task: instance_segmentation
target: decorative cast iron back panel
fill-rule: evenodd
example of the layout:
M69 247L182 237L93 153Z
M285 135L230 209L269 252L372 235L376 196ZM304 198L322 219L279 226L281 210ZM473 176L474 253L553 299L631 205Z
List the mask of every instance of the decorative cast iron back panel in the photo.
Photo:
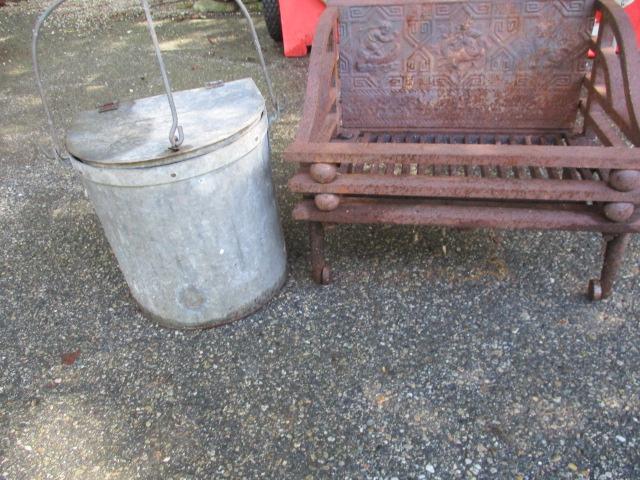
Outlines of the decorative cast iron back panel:
M588 64L586 56L593 15L593 0L468 0L462 1L389 2L386 6L345 6L340 9L340 105L342 126L360 128L449 128L492 129L533 128L556 129L571 128L575 119L581 83Z

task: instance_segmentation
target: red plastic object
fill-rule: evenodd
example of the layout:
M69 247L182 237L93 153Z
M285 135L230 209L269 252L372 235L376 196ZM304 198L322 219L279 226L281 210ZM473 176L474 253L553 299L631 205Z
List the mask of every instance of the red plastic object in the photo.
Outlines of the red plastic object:
M279 4L281 17L284 48L284 54L288 57L298 57L307 55L308 49L312 42L318 20L325 7L325 3L320 0L280 0Z
M629 18L634 30L636 34L636 42L639 50L640 48L640 0L636 0L624 8L625 11Z

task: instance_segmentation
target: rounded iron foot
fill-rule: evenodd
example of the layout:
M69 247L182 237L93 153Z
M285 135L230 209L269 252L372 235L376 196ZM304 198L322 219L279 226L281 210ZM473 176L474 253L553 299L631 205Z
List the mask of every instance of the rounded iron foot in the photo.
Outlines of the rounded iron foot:
M603 296L602 291L600 280L596 279L589 280L588 291L588 295L589 299L593 301L597 301L602 300Z
M314 282L320 285L329 285L332 281L331 274L331 270L328 265L324 265L319 272L316 270L312 271L312 278Z
M321 282L319 282L323 285L327 285L331 283L332 281L331 274L331 270L329 266L325 265L322 270L321 275Z

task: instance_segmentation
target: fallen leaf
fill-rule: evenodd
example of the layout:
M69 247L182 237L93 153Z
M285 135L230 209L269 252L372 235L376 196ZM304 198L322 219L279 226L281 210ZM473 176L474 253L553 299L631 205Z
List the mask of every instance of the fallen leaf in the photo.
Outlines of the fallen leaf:
M80 355L81 351L79 348L78 350L71 352L63 353L61 356L62 363L65 365L73 365L76 361Z
M376 395L375 400L376 404L380 407L384 405L389 399L389 397L384 394L381 393L381 394Z

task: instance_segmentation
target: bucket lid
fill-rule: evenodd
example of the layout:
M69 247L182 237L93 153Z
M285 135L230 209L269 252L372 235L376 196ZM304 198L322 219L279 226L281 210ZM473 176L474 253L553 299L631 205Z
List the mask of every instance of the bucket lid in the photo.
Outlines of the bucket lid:
M203 88L174 92L174 99L184 133L184 142L178 151L170 151L167 132L172 120L170 109L165 94L122 103L117 109L100 113L97 109L80 113L75 118L66 136L66 145L68 152L80 161L102 167L116 167L169 164L196 156L198 150L223 142L259 121L265 109L264 100L252 79L248 78L225 83L213 88Z

